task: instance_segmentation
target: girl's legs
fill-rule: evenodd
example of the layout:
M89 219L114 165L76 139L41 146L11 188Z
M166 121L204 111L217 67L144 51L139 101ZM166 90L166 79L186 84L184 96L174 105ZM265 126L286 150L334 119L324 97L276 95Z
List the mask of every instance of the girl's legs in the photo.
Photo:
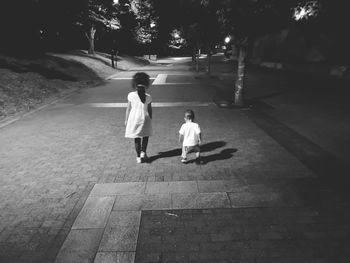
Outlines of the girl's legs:
M141 151L145 153L146 153L148 142L149 137L143 137L142 140Z
M135 148L137 155L137 157L140 157L141 151L141 138L135 138Z
M150 137L145 137L141 138L135 138L135 148L137 156L137 163L141 163L142 158L147 158L146 152L148 143L148 138Z

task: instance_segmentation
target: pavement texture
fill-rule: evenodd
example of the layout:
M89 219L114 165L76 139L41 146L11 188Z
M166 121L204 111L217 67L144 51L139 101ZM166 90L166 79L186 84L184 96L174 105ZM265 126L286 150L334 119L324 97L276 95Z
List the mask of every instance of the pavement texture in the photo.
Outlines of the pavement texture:
M145 163L137 165L132 141L124 138L125 109L122 105L130 88L130 78L134 72L124 72L116 75L103 86L88 89L1 129L0 134L1 183L0 190L0 262L220 262L350 262L350 218L346 174L346 157L339 158L336 143L330 144L321 139L313 140L313 131L302 126L307 132L302 132L298 125L291 125L285 108L276 108L277 97L272 106L262 99L251 108L241 110L220 108L213 103L213 98L224 98L230 89L224 90L226 75L209 78L192 74L185 62L168 60L165 65L144 67L156 82L150 89L154 102L160 103L154 109L154 135L150 140L148 151L150 159ZM185 165L180 162L180 146L177 141L178 131L182 123L183 113L190 104L203 131L204 142L201 147L204 163L199 165L194 162ZM280 103L291 108L290 101L280 99ZM344 122L343 129L338 134L348 129L348 123ZM322 120L322 114L317 113L317 120ZM283 78L276 76L275 80L282 82ZM257 76L255 83L260 84Z
M250 208L222 209L194 209L163 211L142 211L136 258L136 262L248 262L347 262L349 256L348 245L340 236L345 235L341 226L350 218L334 221L323 214L303 208L269 207L254 207ZM339 225L340 220L344 223Z

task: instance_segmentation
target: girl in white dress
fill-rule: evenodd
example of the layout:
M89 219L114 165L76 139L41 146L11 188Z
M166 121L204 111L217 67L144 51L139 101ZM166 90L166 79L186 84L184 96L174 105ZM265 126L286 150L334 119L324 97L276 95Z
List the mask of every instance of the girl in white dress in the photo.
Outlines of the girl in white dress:
M126 111L125 126L126 124L125 138L133 138L135 142L135 146L137 157L136 159L137 163L141 163L143 159L147 159L147 155L146 153L148 142L149 136L152 136L152 97L146 93L146 89L148 89L150 85L150 80L149 75L143 72L138 72L133 76L132 87L136 90L129 93L127 99L128 97L128 102Z

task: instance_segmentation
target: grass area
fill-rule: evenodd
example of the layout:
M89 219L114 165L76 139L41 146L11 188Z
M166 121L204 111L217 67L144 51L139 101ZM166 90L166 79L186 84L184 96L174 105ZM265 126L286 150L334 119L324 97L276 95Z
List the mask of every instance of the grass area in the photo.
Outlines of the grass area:
M110 55L98 52L95 56L88 55L86 51L80 50L76 50L68 53L50 53L34 59L16 58L4 55L0 55L0 121L27 112L67 94L81 88L94 86L102 83L109 76L115 74L120 70L127 70L131 68L146 65L150 62L142 59L126 56L118 56L117 63L118 70L111 67Z

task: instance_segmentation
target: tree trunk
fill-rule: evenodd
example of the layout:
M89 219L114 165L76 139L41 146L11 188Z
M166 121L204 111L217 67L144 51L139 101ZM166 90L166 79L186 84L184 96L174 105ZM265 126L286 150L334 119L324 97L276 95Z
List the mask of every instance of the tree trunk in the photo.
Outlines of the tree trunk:
M237 74L237 78L235 83L234 100L234 105L237 106L243 106L244 102L243 94L244 88L245 65L245 60L247 51L246 51L245 47L241 47L243 46L239 47L238 67Z
M95 54L94 47L94 39L89 38L88 41L89 39L89 45L88 54L90 54L94 55Z
M87 37L89 43L88 54L90 54L94 55L95 53L94 46L94 42L96 30L97 29L93 26L91 26L89 31L90 32L86 33L86 37Z

